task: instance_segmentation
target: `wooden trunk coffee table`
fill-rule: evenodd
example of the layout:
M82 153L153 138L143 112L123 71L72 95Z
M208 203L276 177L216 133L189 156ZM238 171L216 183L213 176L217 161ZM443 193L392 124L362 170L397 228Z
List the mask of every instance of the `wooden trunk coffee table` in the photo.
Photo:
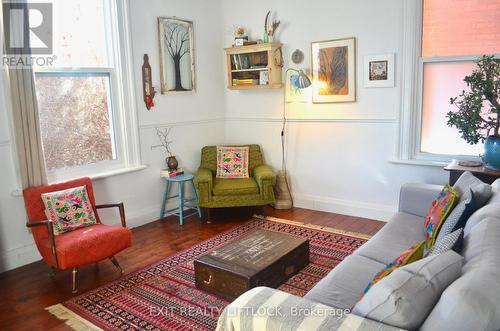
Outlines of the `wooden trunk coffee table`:
M258 229L210 253L199 258L194 261L195 283L198 288L221 296L231 301L248 290L258 286L265 286L275 288L295 274L309 263L309 240L273 231Z

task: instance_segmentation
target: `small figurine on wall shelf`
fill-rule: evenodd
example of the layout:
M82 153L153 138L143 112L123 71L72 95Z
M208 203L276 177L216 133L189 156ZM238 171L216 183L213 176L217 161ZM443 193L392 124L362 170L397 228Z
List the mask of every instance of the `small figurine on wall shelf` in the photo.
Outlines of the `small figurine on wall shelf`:
M149 59L147 54L144 54L144 61L142 67L143 92L143 99L145 103L148 110L155 106L153 100L156 93L154 88L152 85L152 78L151 67L149 63Z
M246 35L246 31L244 27L239 26L235 28L234 33L234 46L241 46L245 45L246 42L248 42L248 36Z
M263 41L266 43L273 43L276 35L276 31L280 25L280 21L273 20L270 27L269 27L271 12L270 10L266 15L265 21L264 32Z
M167 156L166 161L167 166L169 171L174 171L178 169L178 162L175 156L172 154L170 146L173 141L169 139L170 132L171 134L172 127L167 127L163 129L156 127L156 133L161 144L157 145L151 146L151 149L159 148L163 148L165 151Z

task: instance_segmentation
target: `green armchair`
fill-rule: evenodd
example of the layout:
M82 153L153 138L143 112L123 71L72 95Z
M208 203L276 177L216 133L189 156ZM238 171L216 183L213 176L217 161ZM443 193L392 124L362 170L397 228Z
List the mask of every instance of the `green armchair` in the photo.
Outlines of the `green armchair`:
M259 145L249 145L249 178L233 179L223 179L215 177L217 164L217 146L206 146L202 148L201 154L201 163L194 180L195 186L198 192L199 206L205 208L209 213L210 208L236 207L249 206L257 206L269 204L275 202L274 190L273 188L276 182L276 175L267 165L263 164L263 159L261 150Z

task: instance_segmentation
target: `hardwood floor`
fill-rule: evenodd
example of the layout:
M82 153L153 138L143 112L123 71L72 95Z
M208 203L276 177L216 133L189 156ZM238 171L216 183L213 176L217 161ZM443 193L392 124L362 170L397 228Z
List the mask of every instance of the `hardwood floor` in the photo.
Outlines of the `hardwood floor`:
M325 226L373 235L386 223L366 219L297 208L279 211L268 206L251 210L243 208L216 210L212 213L213 222L209 225L195 217L188 218L183 226L179 225L176 218L168 218L162 221L153 222L133 229L133 246L116 256L126 274L144 267L170 255L239 225L248 220L254 212L255 213ZM53 278L48 277L49 268L42 260L22 267L0 274L0 330L71 330L64 323L46 312L43 308L68 300L74 296L71 292L71 271L58 271ZM96 266L89 266L79 269L78 284L79 293L83 293L118 278L119 275L110 261L105 261Z

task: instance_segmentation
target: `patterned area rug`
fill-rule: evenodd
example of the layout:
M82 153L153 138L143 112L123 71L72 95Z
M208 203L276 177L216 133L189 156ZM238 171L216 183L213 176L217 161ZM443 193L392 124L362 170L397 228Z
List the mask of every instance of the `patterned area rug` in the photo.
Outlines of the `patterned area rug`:
M253 219L242 225L223 233L143 269L127 275L116 281L57 305L45 308L51 313L76 330L90 330L94 329L117 330L214 330L218 317L223 309L229 302L219 297L197 289L194 284L194 273L193 260L258 228L281 232L310 239L310 264L278 288L284 291L300 296L305 294L337 264L366 241L370 236L280 219L254 215Z

